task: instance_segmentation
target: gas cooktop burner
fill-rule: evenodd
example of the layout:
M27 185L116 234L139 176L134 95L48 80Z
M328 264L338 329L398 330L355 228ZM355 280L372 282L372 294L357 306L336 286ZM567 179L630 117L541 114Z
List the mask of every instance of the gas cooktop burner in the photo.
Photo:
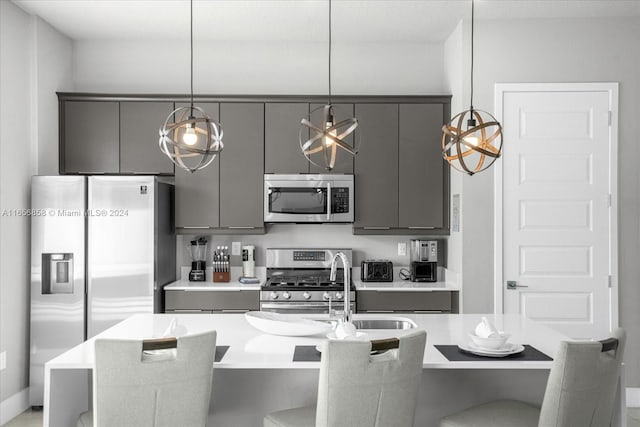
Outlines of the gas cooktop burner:
M265 287L277 287L281 288L285 287L296 288L339 287L343 287L343 281L339 280L335 281L331 281L326 278L314 277L301 277L297 278L291 277L271 277L266 283Z

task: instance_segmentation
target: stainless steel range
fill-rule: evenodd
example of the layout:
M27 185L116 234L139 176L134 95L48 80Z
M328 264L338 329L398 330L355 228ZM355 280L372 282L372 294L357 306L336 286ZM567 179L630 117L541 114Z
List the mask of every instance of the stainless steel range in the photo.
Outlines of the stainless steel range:
M261 311L267 311L283 313L328 313L332 310L342 311L344 307L344 269L338 269L335 281L330 281L331 261L335 254L339 252L344 253L351 266L352 262L352 249L294 248L267 248L266 255L267 281L261 288L260 305ZM351 309L355 311L355 287L351 282L350 301Z

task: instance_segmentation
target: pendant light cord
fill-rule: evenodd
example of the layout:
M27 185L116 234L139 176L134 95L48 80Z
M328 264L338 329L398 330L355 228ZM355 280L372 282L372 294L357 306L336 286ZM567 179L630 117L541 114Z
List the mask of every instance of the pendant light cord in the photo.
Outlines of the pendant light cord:
M474 76L473 74L474 70L474 0L471 0L471 11L471 72L470 77L471 75L470 90L470 110L473 111L473 98Z
M329 0L329 13L328 17L329 17L328 21L329 27L329 37L328 60L328 90L329 88L328 95L328 104L331 105L332 98L331 87L331 60L332 38L332 4L331 0Z
M193 98L193 0L191 0L190 3L190 101L191 115L193 115L193 109L194 105Z

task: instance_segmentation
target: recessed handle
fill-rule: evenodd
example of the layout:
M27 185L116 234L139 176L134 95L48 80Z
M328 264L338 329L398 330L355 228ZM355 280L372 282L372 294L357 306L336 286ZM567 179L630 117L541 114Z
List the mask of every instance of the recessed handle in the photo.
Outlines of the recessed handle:
M517 288L521 288L521 287L525 288L529 286L525 285L518 285L516 281L507 281L507 289L511 290L515 290Z

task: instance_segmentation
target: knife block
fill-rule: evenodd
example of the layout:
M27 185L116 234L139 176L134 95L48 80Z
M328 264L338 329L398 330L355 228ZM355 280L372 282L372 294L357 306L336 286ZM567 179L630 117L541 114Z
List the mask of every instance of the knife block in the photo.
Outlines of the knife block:
M213 275L213 282L229 282L230 280L230 273L228 272L214 272Z

